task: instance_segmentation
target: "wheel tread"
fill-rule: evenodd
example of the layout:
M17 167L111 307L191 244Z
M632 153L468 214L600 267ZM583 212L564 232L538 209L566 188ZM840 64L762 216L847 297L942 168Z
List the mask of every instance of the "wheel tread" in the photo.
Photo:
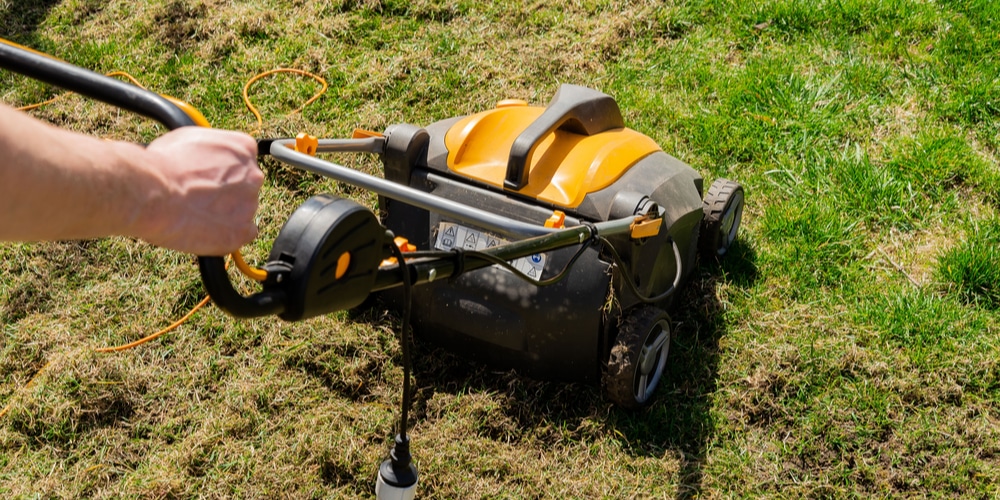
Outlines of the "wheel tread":
M714 181L706 193L703 203L704 213L699 244L703 258L716 258L720 257L718 235L719 225L730 201L737 190L742 190L742 186L737 182L721 178Z
M618 336L611 350L603 378L605 393L609 399L621 407L634 410L639 409L649 404L653 398L649 398L643 403L637 402L633 394L633 374L639 361L639 352L650 327L661 319L665 319L670 329L670 320L665 311L656 307L642 307L624 316L618 328ZM641 346L637 349L633 349L634 346Z

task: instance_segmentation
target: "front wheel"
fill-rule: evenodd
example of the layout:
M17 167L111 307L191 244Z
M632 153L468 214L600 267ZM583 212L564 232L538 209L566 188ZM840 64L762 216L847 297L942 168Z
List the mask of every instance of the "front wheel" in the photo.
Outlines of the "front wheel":
M670 319L664 311L655 307L642 307L627 314L621 323L615 343L611 350L604 376L604 388L609 399L620 406L629 409L638 409L648 405L661 379L666 365L671 337Z
M704 201L704 216L699 240L703 257L710 258L721 258L727 253L730 247L736 239L743 212L744 202L744 194L742 186L736 182L725 179L718 179L710 186Z

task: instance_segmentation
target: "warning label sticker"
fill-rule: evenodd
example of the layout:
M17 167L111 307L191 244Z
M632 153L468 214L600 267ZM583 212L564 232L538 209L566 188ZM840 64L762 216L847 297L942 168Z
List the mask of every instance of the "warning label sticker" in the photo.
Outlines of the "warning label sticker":
M434 247L440 250L451 250L455 248L460 248L466 250L480 251L507 243L507 241L494 235L453 223L443 222L438 225L437 235ZM537 281L541 279L546 259L545 254L535 254L509 262L518 270Z

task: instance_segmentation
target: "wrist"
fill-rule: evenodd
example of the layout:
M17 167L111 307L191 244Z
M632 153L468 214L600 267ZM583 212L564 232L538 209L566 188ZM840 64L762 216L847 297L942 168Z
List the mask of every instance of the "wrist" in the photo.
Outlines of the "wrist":
M166 229L167 219L162 215L166 212L164 204L169 197L169 187L159 165L161 161L157 153L148 151L142 146L124 142L116 142L112 144L116 151L115 171L121 185L121 202L117 210L122 228L119 235L149 240L151 235L161 234Z

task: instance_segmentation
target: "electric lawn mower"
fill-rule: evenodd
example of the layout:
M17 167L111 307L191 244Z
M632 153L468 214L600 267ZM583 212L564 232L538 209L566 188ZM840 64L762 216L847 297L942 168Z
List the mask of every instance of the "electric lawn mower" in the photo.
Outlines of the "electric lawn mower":
M260 290L246 297L235 290L220 257L199 257L201 279L214 302L229 314L243 318L276 315L289 322L360 306L372 294L403 311L403 364L410 364L405 334L413 307L412 327L420 337L476 359L541 378L602 383L610 400L628 409L648 405L666 367L672 329L668 313L681 286L690 279L699 260L723 257L737 236L744 204L743 188L735 182L719 178L705 191L700 174L664 151L650 138L626 127L617 103L608 95L584 87L563 85L545 108L517 100L500 101L494 109L439 121L424 127L407 124L390 125L383 133L358 131L352 139L319 139L303 134L295 138L258 140L259 152L292 166L378 193L379 215L354 201L327 194L311 197L291 214L274 243L266 264ZM0 66L154 119L171 128L205 123L203 116L191 107L110 78L0 42ZM404 376L402 423L393 456L380 470L379 487L406 489L416 483L416 470L410 465L405 423L410 379ZM378 154L384 166L384 178L374 177L315 157L319 154L351 152Z

